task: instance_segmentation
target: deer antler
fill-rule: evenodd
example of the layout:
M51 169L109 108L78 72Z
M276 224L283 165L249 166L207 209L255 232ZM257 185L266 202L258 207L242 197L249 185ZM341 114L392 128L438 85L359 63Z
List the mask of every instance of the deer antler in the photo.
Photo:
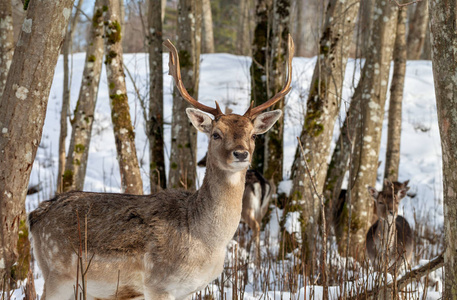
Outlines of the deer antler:
M290 34L288 36L288 73L286 82L282 90L266 102L256 107L251 104L251 105L244 115L245 116L251 118L278 102L278 101L289 93L291 89L290 84L291 86L292 74L292 61L294 54L294 43L292 38Z
M169 39L168 39L162 44L170 50L169 56L169 74L174 78L175 84L182 97L189 103L196 108L213 115L216 117L223 114L216 100L216 108L212 108L205 105L199 102L192 97L187 91L182 82L180 69L178 52L174 45L173 45Z

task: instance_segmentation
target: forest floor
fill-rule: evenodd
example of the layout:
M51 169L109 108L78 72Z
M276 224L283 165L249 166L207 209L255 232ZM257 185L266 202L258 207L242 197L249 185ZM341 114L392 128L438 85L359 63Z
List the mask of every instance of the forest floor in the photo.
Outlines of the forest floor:
M415 249L412 266L423 264L441 252L444 238L443 224L442 169L440 139L437 118L431 61L408 61L407 65L403 105L401 148L400 181L410 179L410 195L402 200L399 211L408 221L415 232ZM298 215L293 213L283 216L283 211L274 207L262 235L262 268L256 268L243 246L243 230L235 237L239 240L231 244L223 277L208 286L202 294L196 295L197 300L204 295L212 295L214 299L231 299L235 289L239 299L320 299L322 291L318 278L302 278L293 271L299 259L295 252L288 255L289 259L277 261L280 231L287 230L289 234L299 236ZM249 104L250 83L249 78L250 58L226 54L202 55L198 101L212 107L216 99L223 109L228 106L236 113L243 114ZM120 179L111 121L106 74L103 70L96 110L87 172L84 190L89 191L120 192ZM62 59L59 58L49 99L42 139L33 167L29 186L40 185L41 192L27 197L27 210L31 211L42 201L50 198L55 194L58 159L58 146L63 74ZM294 58L292 89L285 102L284 169L284 180L280 185L278 192L288 193L291 185L288 179L303 121L306 100L316 58ZM136 146L141 167L145 193L149 193L148 165L148 147L143 114L139 99L148 99L148 59L146 54L126 54L123 59L133 78L127 77L129 102L136 135ZM411 284L406 299L439 299L442 288L442 271L441 268L421 281ZM356 270L356 264L342 275L341 268L333 278L334 285L329 292L336 298L344 287L343 277L347 287L366 284L376 275L370 271ZM340 118L335 126L334 141L338 136L339 129L360 74L361 60L348 60ZM166 157L170 152L172 105L172 78L168 75L168 55L164 54L164 108ZM85 56L84 52L72 55L71 104L73 112L78 97ZM377 188L380 189L386 148L387 124L385 119L380 153ZM330 236L328 244L330 250L328 256L330 265L337 269L346 261L337 254L334 239ZM199 132L197 161L205 155L207 146L207 137ZM37 294L41 294L43 285L39 269L35 268ZM198 168L199 184L204 176L205 168ZM13 299L22 299L22 293L20 289L15 291ZM140 93L133 92L132 78ZM235 266L245 266L243 271ZM233 262L235 251L237 262Z

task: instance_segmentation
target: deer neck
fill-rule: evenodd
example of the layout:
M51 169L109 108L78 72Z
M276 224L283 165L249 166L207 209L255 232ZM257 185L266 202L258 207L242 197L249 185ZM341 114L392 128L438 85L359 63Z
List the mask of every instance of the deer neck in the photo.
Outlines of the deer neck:
M190 207L190 220L197 225L193 226L193 234L200 236L206 240L215 240L207 242L210 245L218 246L223 245L223 247L232 239L240 221L242 206L242 198L244 194L246 169L235 172L223 170L214 166L211 162L208 162L205 177L202 185L196 194L197 196Z

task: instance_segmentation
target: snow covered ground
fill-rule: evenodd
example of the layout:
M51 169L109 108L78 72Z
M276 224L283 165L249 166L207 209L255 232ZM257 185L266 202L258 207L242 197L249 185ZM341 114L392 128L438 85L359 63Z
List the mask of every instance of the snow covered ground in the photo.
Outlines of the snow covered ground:
M420 223L420 229L439 233L443 232L442 175L441 168L441 149L436 110L431 61L408 61L407 66L403 107L403 124L401 146L401 161L399 177L401 181L409 179L411 190L417 194L414 198L408 197L401 202L400 214L404 215L414 229ZM250 91L249 74L250 58L226 54L208 54L202 56L199 100L207 105L213 106L216 99L223 108L228 105L236 113L242 114L248 108ZM111 122L107 81L103 70L97 104L86 179L84 189L90 191L120 192L120 179ZM27 210L33 210L42 201L52 197L55 190L58 159L58 143L63 74L63 62L59 59L56 69L53 83L49 98L47 113L42 139L34 164L29 185L41 184L41 192L27 198ZM284 167L285 181L281 185L282 190L287 190L291 186L287 181L296 147L296 137L300 134L307 95L316 58L295 58L293 62L293 72L292 91L286 98L284 149L285 162ZM136 133L136 146L141 167L145 193L149 193L148 166L148 148L143 113L135 94L131 80L127 78L131 113ZM148 62L146 54L126 54L124 59L143 98L148 99ZM165 128L166 156L170 154L170 129L172 105L172 80L168 73L168 55L164 53L164 119L167 124ZM342 113L347 108L360 72L360 61L349 60L344 85ZM71 104L73 110L78 96L85 56L84 52L72 55ZM269 299L304 299L305 289L309 298L309 286L301 288L297 294L280 293L276 290L268 294ZM207 145L207 137L199 133L197 160L205 156ZM385 156L387 123L384 121L380 158L383 162ZM291 231L296 227L293 222L296 216L289 216L287 221ZM271 225L270 236L279 229L275 228L274 220L279 221L272 217L270 221ZM204 168L198 168L199 183L204 177ZM260 295L254 296L248 292L243 299L259 299ZM42 280L37 280L37 290L41 292ZM381 179L384 164L378 170ZM335 129L334 141L338 135L339 130ZM21 299L19 290L16 299ZM380 179L376 187L381 188ZM319 286L314 293L319 294ZM345 118L342 114L339 123Z

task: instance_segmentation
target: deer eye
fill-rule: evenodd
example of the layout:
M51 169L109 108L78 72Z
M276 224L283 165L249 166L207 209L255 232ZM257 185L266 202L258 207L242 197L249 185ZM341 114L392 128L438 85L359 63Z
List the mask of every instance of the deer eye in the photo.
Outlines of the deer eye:
M257 136L256 134L253 134L251 137L252 140L255 140Z
M220 139L222 137L217 133L213 133L212 137L213 137L214 140Z

